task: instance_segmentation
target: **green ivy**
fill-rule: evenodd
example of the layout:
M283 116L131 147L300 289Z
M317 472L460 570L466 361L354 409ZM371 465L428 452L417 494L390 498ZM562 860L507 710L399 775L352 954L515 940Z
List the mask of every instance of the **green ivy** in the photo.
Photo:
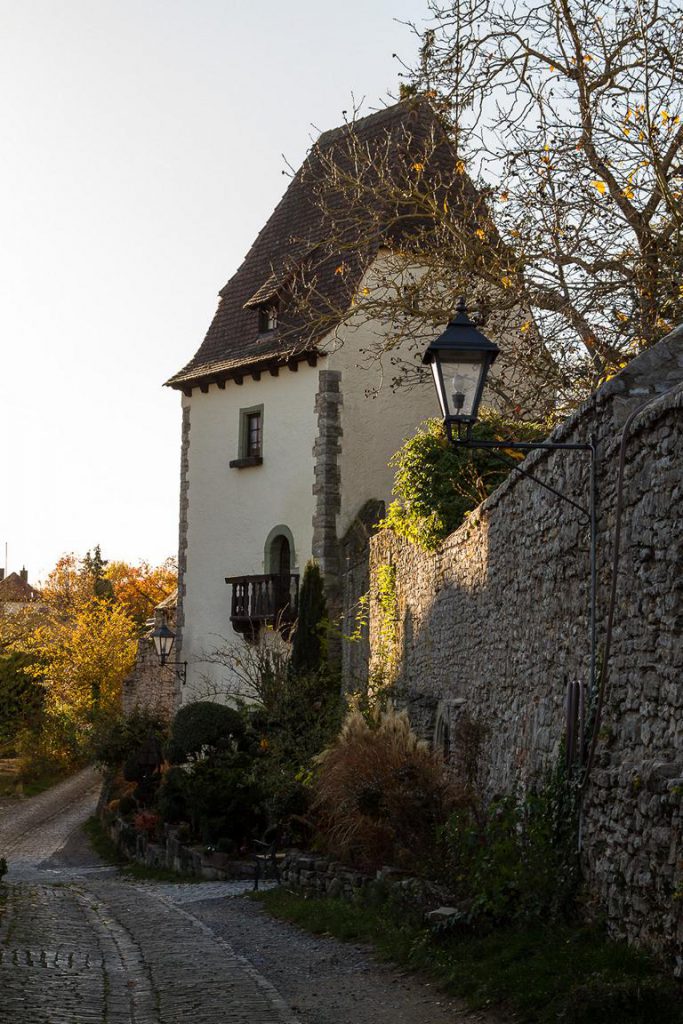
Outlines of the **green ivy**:
M425 422L415 435L407 440L393 457L390 464L396 471L394 486L395 500L389 505L386 517L381 525L426 550L433 550L465 520L466 516L506 479L511 471L492 452L453 447L448 441L441 421L433 419ZM541 440L547 436L548 429L545 425L506 419L491 412L484 412L472 435L478 439L526 441ZM509 452L510 457L520 453Z
M372 704L381 697L382 693L394 684L400 660L398 629L398 599L396 585L396 567L384 562L374 569L371 580L371 587L374 593L378 609L377 633L374 644L373 661L369 688Z

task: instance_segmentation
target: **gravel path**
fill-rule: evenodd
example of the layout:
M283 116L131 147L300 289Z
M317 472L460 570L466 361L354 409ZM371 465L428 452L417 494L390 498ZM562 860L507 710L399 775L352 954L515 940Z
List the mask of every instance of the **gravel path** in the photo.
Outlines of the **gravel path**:
M88 770L34 798L0 808L0 852L6 851L10 862L9 883L0 888L0 1024L260 1024L495 1024L492 1017L467 1012L460 1004L439 994L430 985L377 962L367 948L312 935L269 917L260 904L248 899L249 882L162 883L130 881L97 860L79 826L95 808L100 780Z

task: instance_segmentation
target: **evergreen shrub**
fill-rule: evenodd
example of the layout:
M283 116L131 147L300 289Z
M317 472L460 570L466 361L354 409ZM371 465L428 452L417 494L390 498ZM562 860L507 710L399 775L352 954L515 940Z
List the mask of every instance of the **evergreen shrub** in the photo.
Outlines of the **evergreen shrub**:
M170 739L167 749L168 759L173 763L180 764L200 756L204 753L227 749L234 746L239 746L245 741L246 727L243 716L234 708L211 701L195 701L180 708L173 720Z
M407 440L392 458L390 464L396 471L394 485L395 500L388 507L386 517L381 525L426 550L436 549L445 538L462 524L469 512L475 508L506 479L512 470L493 451L456 448L449 443L441 420L432 419L425 422L415 435ZM544 439L548 432L547 425L507 419L491 412L483 411L480 419L473 429L473 436L482 440L538 441ZM510 451L506 455L518 461L521 457L519 452Z

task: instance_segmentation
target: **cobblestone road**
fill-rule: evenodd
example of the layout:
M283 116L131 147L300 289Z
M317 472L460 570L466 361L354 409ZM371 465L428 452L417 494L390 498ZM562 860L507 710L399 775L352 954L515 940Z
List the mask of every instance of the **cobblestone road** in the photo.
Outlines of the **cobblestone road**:
M248 1024L493 1024L489 1016L468 1013L461 1005L434 992L428 984L376 963L367 949L315 937L268 917L260 906L244 898L249 882L168 883L133 882L100 862L90 850L80 826L95 810L99 788L98 776L88 770L32 800L0 806L0 852L11 863L6 883L0 886L0 1024Z
M294 1016L269 982L210 929L182 909L183 896L171 897L176 888L134 884L99 864L78 836L78 826L94 811L100 784L93 772L84 772L43 795L0 810L0 849L12 866L0 894L0 1024L211 1024L290 1024Z
M86 769L51 789L24 801L3 804L0 808L0 855L5 856L10 866L8 878L14 880L33 875L38 865L56 851L63 847L69 837L82 822L94 813L101 786L101 778L91 769Z

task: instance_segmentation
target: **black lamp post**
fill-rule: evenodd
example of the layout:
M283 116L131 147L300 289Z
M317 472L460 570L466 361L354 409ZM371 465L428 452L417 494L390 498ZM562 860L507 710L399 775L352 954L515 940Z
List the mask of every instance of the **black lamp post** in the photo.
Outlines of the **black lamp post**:
M517 472L529 478L580 512L588 521L590 529L590 651L589 696L594 692L596 673L596 449L594 439L584 443L492 441L472 438L472 428L477 421L479 407L489 370L499 352L498 346L480 333L467 316L464 297L457 302L456 314L442 334L430 343L423 356L423 362L431 367L448 438L454 446L476 449L532 451L537 450L586 452L590 457L588 506L584 506L538 478L501 454L496 456Z
M176 635L164 622L152 632L151 636L153 640L156 652L159 658L161 667L167 664L175 667L176 675L185 685L186 679L187 662L169 661L169 656L171 653L176 639Z

